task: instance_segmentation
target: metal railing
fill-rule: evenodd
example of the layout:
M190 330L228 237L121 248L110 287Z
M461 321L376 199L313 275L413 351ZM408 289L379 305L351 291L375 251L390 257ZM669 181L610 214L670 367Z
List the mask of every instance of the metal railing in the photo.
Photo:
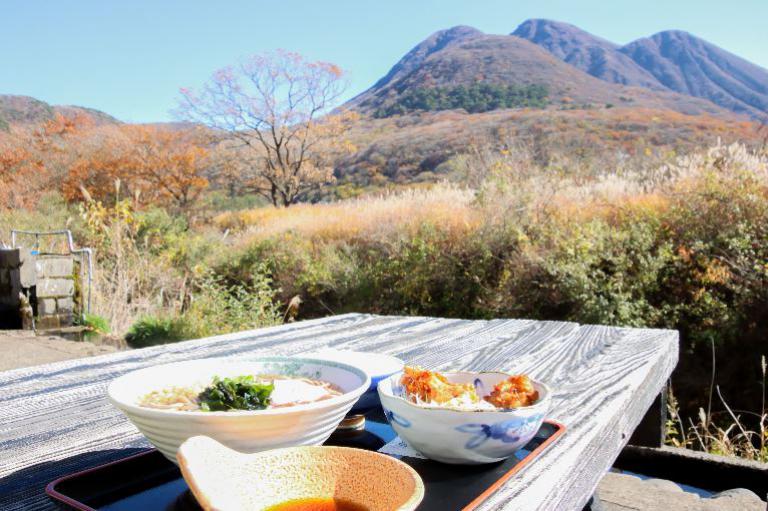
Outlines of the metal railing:
M11 232L11 248L17 248L17 234L22 235L35 236L35 242L34 249L39 251L40 243L40 237L47 236L65 236L67 243L69 254L80 256L82 265L82 257L85 256L87 263L87 268L88 272L87 279L86 306L84 311L90 313L91 307L91 293L93 268L92 257L93 252L91 248L75 248L71 231L69 229L50 231L30 231L13 229Z

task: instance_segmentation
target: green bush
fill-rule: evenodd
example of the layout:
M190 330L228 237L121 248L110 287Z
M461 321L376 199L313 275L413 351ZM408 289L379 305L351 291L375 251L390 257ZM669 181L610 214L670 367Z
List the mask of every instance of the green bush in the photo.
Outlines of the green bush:
M263 265L258 265L252 272L248 283L229 283L221 277L208 275L201 279L197 286L198 290L193 296L191 305L183 316L191 337L200 337L252 329L277 323L281 318L280 312L275 300L275 291L272 287L272 281L265 273Z
M86 314L76 316L74 324L86 327L88 330L97 334L109 334L111 331L108 320L95 314L85 313Z
M497 109L529 107L534 108L544 108L548 103L548 90L546 86L538 84L526 85L502 85L487 83L478 83L468 86L461 85L453 87L435 87L410 89L398 98L395 103L378 109L373 115L379 118L400 115L413 111L430 111L454 109L463 109L470 113L479 113Z
M199 279L192 294L189 306L183 313L175 315L155 316L143 317L131 326L126 336L126 341L133 347L142 347L239 331L275 324L281 319L279 308L275 300L275 292L271 286L271 280L266 276L263 267L256 267L247 286L241 283L227 284L223 278L208 274Z
M138 348L179 341L185 339L187 330L186 322L181 318L162 317L152 316L146 316L141 318L132 325L125 337L126 341L131 347Z

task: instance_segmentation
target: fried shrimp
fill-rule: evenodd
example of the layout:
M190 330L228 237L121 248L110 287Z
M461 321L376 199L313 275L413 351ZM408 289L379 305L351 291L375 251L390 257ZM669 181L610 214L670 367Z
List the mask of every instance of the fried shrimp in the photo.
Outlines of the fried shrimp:
M442 374L416 367L410 367L406 366L401 381L406 395L411 401L436 404L445 404L458 398L475 404L480 401L474 387L471 383L463 384L450 383Z
M489 396L484 397L485 400L498 408L514 408L531 405L537 401L539 397L538 391L536 391L530 378L524 375L515 375L497 384Z

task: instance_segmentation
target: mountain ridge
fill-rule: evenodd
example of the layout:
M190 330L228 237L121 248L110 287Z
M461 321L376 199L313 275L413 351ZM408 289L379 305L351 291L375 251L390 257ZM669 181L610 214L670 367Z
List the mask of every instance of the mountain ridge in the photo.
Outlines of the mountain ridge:
M669 30L657 33L649 37L636 40L620 48L619 51L629 56L653 74L659 81L670 89L679 92L708 99L735 112L748 114L757 117L768 118L768 70L750 62L688 32L679 30Z
M768 121L768 70L746 60L686 31L680 30L666 30L631 42L623 46L607 41L566 23L549 20L526 20L511 35L524 38L548 51L553 55L587 73L612 83L633 84L654 89L663 89L707 100L738 114L745 114L757 120ZM594 61L602 59L605 68L593 68ZM594 54L586 51L590 49L597 49Z
M660 90L668 89L658 79L638 64L630 57L618 51L619 45L591 34L573 25L562 22L543 19L532 19L521 23L511 35L525 39L545 49L562 60L597 78L619 84L640 86Z
M460 26L436 32L415 46L372 86L344 105L371 116L380 111L398 111L390 107L400 102L408 91L441 87L471 86L480 83L510 86L544 85L549 88L549 101L555 106L562 108L591 108L618 105L668 109L687 114L712 114L726 117L733 114L709 101L676 93L662 86L656 90L646 87L617 84L593 76L562 60L539 45L517 36L485 34L471 27Z
M96 124L106 124L121 123L118 119L102 111L87 107L72 105L52 105L46 102L30 96L6 94L0 94L0 126L7 126L13 124L37 124L51 119L57 114L68 116L75 114L87 114Z

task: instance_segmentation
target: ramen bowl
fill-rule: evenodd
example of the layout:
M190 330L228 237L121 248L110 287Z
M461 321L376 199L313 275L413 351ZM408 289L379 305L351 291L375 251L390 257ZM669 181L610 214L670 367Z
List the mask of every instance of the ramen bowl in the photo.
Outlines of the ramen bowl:
M540 396L533 405L511 409L481 410L472 410L414 403L403 397L403 386L399 383L403 373L398 373L384 380L379 384L378 389L385 414L395 432L413 448L428 458L449 464L480 464L501 461L511 456L530 441L536 434L549 410L551 393L547 386L534 380L533 384ZM442 374L452 383L473 383L479 396L488 395L496 384L508 378L510 374L498 372L447 372Z
M216 358L204 359L160 365L134 371L117 378L109 385L107 393L110 401L128 417L141 433L171 461L176 462L176 453L180 445L191 436L206 435L231 448L246 453L253 453L276 448L307 445L320 445L327 439L370 384L370 377L361 369L339 362L307 358L281 357L265 357L251 360ZM141 398L151 392L171 387L190 387L205 386L216 376L224 378L248 374L252 375L267 374L295 378L308 378L334 384L343 394L318 401L290 406L260 410L211 411L185 411L151 408L138 405Z
M415 509L424 496L424 485L419 475L410 467L397 459L372 451L343 447L299 447L280 449L254 454L245 454L234 451L207 437L195 437L186 441L178 451L178 461L183 475L203 510L240 510L247 509L257 511L280 509L280 504L303 502L307 507L293 507L289 509L327 509L318 504L326 503L328 509L362 509L370 511L409 511Z

